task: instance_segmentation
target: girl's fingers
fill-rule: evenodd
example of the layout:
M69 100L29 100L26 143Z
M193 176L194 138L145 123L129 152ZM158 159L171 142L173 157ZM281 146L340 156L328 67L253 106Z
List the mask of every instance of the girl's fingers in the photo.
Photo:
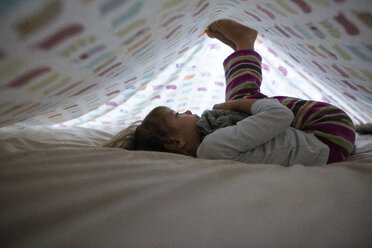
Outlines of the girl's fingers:
M223 102L225 103L215 104L213 107L213 109L220 109L231 110L231 106L230 102Z
M213 109L221 109L221 105L223 104L215 104L213 107Z

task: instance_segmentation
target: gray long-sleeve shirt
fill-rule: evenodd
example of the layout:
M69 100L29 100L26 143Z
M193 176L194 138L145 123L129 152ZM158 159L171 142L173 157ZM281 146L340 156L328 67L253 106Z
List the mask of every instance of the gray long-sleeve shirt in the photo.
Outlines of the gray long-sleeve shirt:
M257 101L252 105L251 110L252 116L239 121L236 125L221 128L206 136L198 148L196 155L198 158L213 159L229 159L249 163L266 163L277 164L287 166L294 164L313 165L325 165L329 155L329 148L312 134L290 127L294 117L292 111L275 99L262 99Z

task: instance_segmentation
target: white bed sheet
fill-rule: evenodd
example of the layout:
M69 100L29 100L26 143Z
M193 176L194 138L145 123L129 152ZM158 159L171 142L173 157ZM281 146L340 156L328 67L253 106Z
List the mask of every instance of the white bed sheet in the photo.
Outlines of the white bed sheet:
M2 133L0 147L0 190L1 200L0 215L2 247L367 247L372 245L372 167L368 157L353 157L352 161L321 167L307 167L297 165L286 168L277 165L249 164L223 160L203 160L172 154L99 148L98 145L109 138L109 134L84 129L68 130L56 130L48 135L51 130L35 130L25 137L25 133ZM363 136L364 143L359 146L357 155L370 153L370 137Z

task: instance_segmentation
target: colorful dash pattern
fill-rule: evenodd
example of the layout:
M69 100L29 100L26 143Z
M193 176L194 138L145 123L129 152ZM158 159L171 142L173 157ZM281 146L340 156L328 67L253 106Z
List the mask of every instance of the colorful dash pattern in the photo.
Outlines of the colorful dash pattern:
M225 0L221 1L203 0L123 0L77 1L48 0L34 1L18 0L0 12L2 37L0 45L0 126L53 125L64 127L78 125L115 132L134 121L142 118L155 106L166 105L178 111L190 110L199 114L224 99L224 75L222 62L233 50L217 41L210 39L202 34L207 25L216 19L229 18L259 30L256 48L263 57L264 92L270 95L291 95L330 102L341 107L350 114L356 123L372 122L372 5L364 0L346 1L324 0L309 1L301 0Z

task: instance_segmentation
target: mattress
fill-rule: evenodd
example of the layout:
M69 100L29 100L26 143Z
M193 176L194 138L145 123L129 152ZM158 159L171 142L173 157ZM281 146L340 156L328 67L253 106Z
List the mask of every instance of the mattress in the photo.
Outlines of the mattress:
M1 133L0 152L1 169L0 176L1 208L0 214L2 247L366 247L372 245L371 231L372 227L372 144L370 135L358 136L357 152L349 161L325 166L309 166L296 165L288 167L268 164L248 164L225 160L205 160L174 154L125 150L99 147L113 135L101 131L79 128L64 130L33 127L27 130Z

